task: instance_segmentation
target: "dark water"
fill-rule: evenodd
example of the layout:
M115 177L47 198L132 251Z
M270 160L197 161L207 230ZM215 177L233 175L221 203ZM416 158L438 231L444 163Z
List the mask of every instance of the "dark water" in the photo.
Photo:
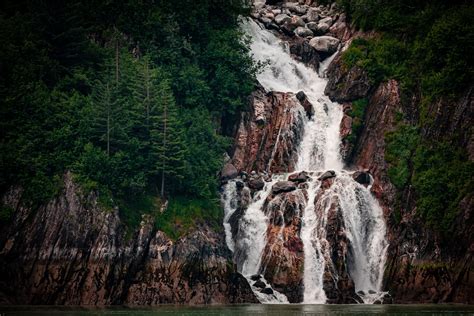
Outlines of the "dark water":
M75 315L127 315L136 316L140 315L147 316L155 315L210 316L225 315L223 316L246 315L272 315L276 316L299 315L303 316L320 315L402 315L417 316L440 315L474 315L474 306L462 305L312 305L297 304L293 305L243 305L221 306L159 306L147 308L119 307L95 308L79 307L43 307L21 306L4 307L0 306L0 316L19 315Z

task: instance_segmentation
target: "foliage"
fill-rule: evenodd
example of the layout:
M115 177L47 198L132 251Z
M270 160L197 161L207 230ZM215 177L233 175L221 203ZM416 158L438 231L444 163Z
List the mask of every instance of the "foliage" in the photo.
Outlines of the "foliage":
M460 200L470 192L474 191L474 163L468 159L464 151L448 143L442 143L429 146L426 141L422 141L417 127L406 125L400 125L396 131L387 134L385 139L387 143L385 156L389 166L388 174L392 183L400 190L405 189L409 184L413 185L417 197L416 201L417 213L428 225L444 233L451 231L454 218L458 212Z
M387 133L385 136L385 140L387 144L386 148L385 157L390 166L388 170L388 176L397 189L402 190L409 183L412 171L411 160L420 142L420 137L417 128L409 125L401 125L396 131Z
M43 203L59 192L63 172L71 170L85 191L92 190L97 192L103 204L109 208L122 204L127 210L122 214L132 222L149 208L138 202L161 191L168 197L177 195L206 200L214 199L217 192L217 175L222 163L220 158L230 143L218 131L222 130L221 122L229 122L235 112L245 109L246 99L253 88L257 66L250 57L248 43L238 27L238 15L250 12L245 0L216 2L211 0L143 1L64 1L56 2L9 0L1 4L0 23L0 141L0 195L13 185L24 187L26 200L36 204ZM161 175L165 175L165 186L161 184Z
M417 201L417 211L426 221L431 226L443 232L447 232L453 229L452 225L459 208L459 203L463 197L470 192L474 192L474 163L468 159L463 151L447 143L443 143L435 146L419 146L413 159L414 165L413 185L418 196Z
M191 199L187 197L177 196L170 199L167 210L163 213L157 216L155 226L159 229L166 233L168 237L175 239L188 232L205 223L217 230L221 229L222 217L222 213L219 204L216 200L202 199Z
M412 1L404 0L392 1L370 0L345 1L345 6L356 25L364 29L374 29L383 31L380 36L369 39L355 39L342 58L348 67L359 66L366 70L374 84L393 78L401 81L403 89L413 93L416 88L420 88L424 99L431 100L443 96L454 97L465 90L472 81L474 73L474 59L470 53L474 48L474 5L453 2L433 1Z
M360 135L361 131L362 131L366 108L368 104L368 99L362 99L356 100L352 102L352 110L348 114L352 119L352 124L351 128L352 128L351 134L346 138L353 146Z

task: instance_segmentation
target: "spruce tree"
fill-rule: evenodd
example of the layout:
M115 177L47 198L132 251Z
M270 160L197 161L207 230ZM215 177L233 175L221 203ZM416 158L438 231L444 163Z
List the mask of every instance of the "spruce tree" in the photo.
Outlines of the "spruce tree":
M150 116L151 128L150 132L151 140L151 156L153 163L155 173L161 180L160 192L163 198L165 195L165 185L168 179L172 177L176 180L182 179L185 166L185 160L186 148L183 133L183 128L178 111L170 86L169 80L162 80L158 86L158 96L156 106L156 110ZM177 180L172 184L176 184Z

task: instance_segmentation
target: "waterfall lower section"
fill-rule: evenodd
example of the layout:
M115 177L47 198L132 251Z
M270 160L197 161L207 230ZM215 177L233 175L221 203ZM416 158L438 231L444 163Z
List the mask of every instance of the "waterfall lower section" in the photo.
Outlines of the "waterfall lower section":
M266 92L302 93L313 109L305 112L312 114L295 116L303 127L302 135L297 141L297 150L292 158L294 173L268 175L263 169L261 173L243 174L237 179L231 180L224 186L222 198L225 211L224 224L228 248L233 251L238 270L245 276L259 300L263 303L374 303L381 300L386 293L381 290L387 247L385 223L382 210L370 191L371 176L365 173L362 178L355 173L344 169L340 153L340 124L343 114L341 105L330 101L323 93L327 81L313 70L292 59L285 44L271 33L252 21L245 21L242 26L252 40L251 48L255 59L267 63L267 67L257 77ZM273 156L278 144L275 143L266 171L271 170ZM281 126L275 139L280 140ZM324 63L320 72L324 75ZM304 113L301 107L298 113ZM280 170L289 170L283 166Z

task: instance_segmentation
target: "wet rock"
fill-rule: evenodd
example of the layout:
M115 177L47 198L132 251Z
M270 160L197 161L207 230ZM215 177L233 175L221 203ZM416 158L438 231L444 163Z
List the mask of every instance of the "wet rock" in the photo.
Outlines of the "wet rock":
M369 185L371 181L371 178L369 173L368 172L360 171L355 171L352 176L355 181L361 184L365 185ZM370 291L369 292L370 294Z
M256 191L263 189L265 184L264 180L260 177L256 178L254 178L248 181L248 187L254 190L258 190Z
M294 32L297 36L304 37L312 36L313 34L313 32L309 29L305 27L300 27L302 26L298 27L297 27Z
M324 18L319 20L320 23L322 23L326 24L330 27L333 23L333 18L331 17L326 17Z
M314 34L319 36L322 35L326 34L329 31L330 27L327 23L321 22L319 22L316 26L311 28L311 29L314 33Z
M365 294L365 292L361 290L356 292L358 293L357 294L360 296L364 296Z
M373 290L369 289L371 290L368 290L368 293L371 294L376 294L377 292Z
M319 12L316 8L310 7L307 12L306 15L307 21L310 22L317 22L319 18Z
M311 177L309 177L307 172L303 171L298 173L292 174L288 177L288 180L293 182L300 183L305 182Z
M366 72L361 68L356 66L351 68L344 67L341 56L337 56L328 68L327 71L328 83L325 89L325 93L332 101L336 101L341 103L355 100L367 97L371 88L370 81Z
M273 194L277 194L285 192L290 192L294 190L296 190L296 186L293 182L289 181L280 181L276 183L275 183L272 188L272 192Z
M244 188L245 185L244 182L240 181L236 181L235 183L238 190L242 190L240 189Z
M309 101L306 95L303 91L299 91L296 95L296 97L305 110L306 113L309 119L310 118L314 115L314 110L313 106Z
M228 180L236 178L238 176L238 172L234 165L230 163L226 163L228 164L225 164L221 172L221 179L224 180Z
M262 289L266 287L266 285L263 281L259 280L257 281L252 285L258 288Z
M383 303L379 300L375 300L373 304L378 305Z
M294 238L289 238L284 244L284 245L289 251L294 252L303 252L303 243L300 238L292 237Z
M270 295L274 293L272 289L268 287L263 289L260 291L260 292L264 294Z
M332 178L336 177L336 175L335 171L331 170L329 170L325 172L317 179L321 181L322 181Z
M287 172L294 169L294 165L296 161L296 148L303 134L303 126L304 122L301 116L296 110L301 106L293 93L265 92L263 87L252 94L251 106L251 110L242 113L240 123L235 137L234 152L232 159L234 166L239 170L259 170L257 171L267 170L273 172ZM264 116L267 123L263 126L259 126L255 121L256 110ZM278 138L279 132L287 136Z
M316 70L319 70L320 56L313 47L309 45L308 41L299 37L297 37L289 43L290 48L290 52L295 59L302 62ZM312 112L312 107L311 110Z
M316 49L316 51L330 55L336 51L339 45L340 41L339 39L329 36L318 36L310 40L309 44Z
M282 25L283 24L291 21L291 17L286 14L280 14L275 17L275 21L278 25Z
M255 274L251 276L250 279L254 281L256 281L260 280L262 276L259 274Z

